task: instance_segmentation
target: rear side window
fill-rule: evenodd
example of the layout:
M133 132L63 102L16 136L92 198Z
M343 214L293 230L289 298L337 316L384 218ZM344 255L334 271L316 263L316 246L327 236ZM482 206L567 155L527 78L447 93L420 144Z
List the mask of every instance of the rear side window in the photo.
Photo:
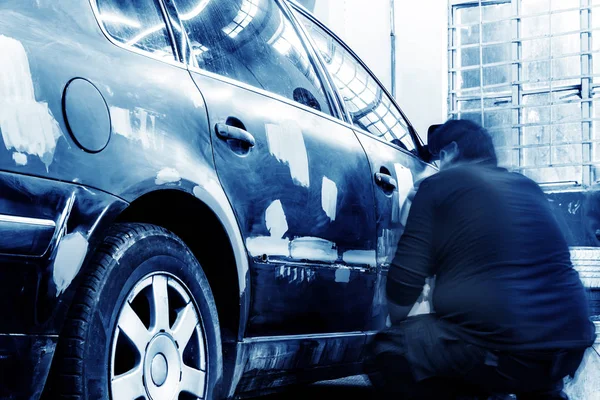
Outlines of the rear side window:
M174 0L179 16L191 42L193 61L201 69L245 83L249 85L269 91L331 115L331 110L322 84L309 55L294 27L274 0Z
M174 54L165 22L159 5L158 0L96 0L100 22L111 37L122 43L142 50L164 59L173 60Z
M409 131L408 124L390 98L358 60L340 43L319 26L303 15L297 12L298 18L307 29L326 65L342 97L355 125L377 137L381 137L409 151L415 150L416 146Z

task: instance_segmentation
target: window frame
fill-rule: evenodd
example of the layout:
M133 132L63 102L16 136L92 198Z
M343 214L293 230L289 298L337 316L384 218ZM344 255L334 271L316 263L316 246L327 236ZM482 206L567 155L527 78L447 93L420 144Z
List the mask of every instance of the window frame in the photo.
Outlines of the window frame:
M316 49L316 45L304 26L293 14L295 22L303 32L309 44L314 50L317 55L320 64L330 83L329 84L334 92L339 106L343 111L344 117L344 121L354 129L369 136L377 139L409 154L420 157L423 160L428 158L423 156L426 151L424 145L412 124L398 104L396 100L377 77L354 51L342 40L333 32L313 15L303 7L292 0L284 1L290 8L306 18L319 27L342 47L370 76L379 87L383 94L389 98L392 106L395 106L401 116L407 124L408 132L412 139L415 146L416 154L390 142L382 137L379 137L368 131L364 130L353 122L352 118L338 88L335 84L333 78L325 66L325 63L322 57Z
M144 56L181 68L186 68L183 64L175 36L168 18L168 13L162 0L149 0L152 1L156 1L160 9L160 14L165 24L166 30L167 28L168 37L173 53L173 59L167 59L156 56L153 52L147 51L137 47L128 45L114 38L107 30L102 21L100 12L97 4L98 0L89 0L90 5L96 21L101 31L107 40L118 47L137 54Z
M306 41L302 31L289 11L285 3L279 0L266 0L274 2L291 24L295 32L298 36L306 52L320 82L331 113L318 110L287 97L256 86L251 85L239 80L202 69L195 64L195 57L191 54L191 50L190 40L186 32L175 5L173 1L167 0L158 0L166 3L165 8L168 18L168 23L175 25L179 28L172 31L179 30L180 41L176 42L182 56L182 61L184 65L189 71L203 75L277 100L303 109L310 112L315 113L320 116L339 121L342 111L339 107L337 102L333 96L333 90L327 76L323 70L315 52L311 45Z
M548 1L548 10L541 11L537 10L524 14L522 10L522 0L448 0L448 118L455 118L464 112L458 104L467 99L480 100L481 105L469 112L478 113L482 124L485 120L486 111L498 109L486 107L483 102L495 99L510 98L507 106L502 106L502 110L510 110L510 121L498 129L510 132L505 149L511 160L511 168L519 172L550 170L554 168L581 168L581 174L577 171L573 176L576 180L554 182L550 180L539 182L541 186L555 187L589 187L600 183L599 167L600 161L593 158L593 148L600 145L600 140L593 137L594 124L600 124L600 118L594 118L594 99L600 107L600 97L594 97L594 89L600 88L600 81L594 82L593 58L596 53L600 62L600 51L592 48L593 31L600 36L600 31L592 26L592 12L600 15L600 6L592 4L592 0L580 0L577 7L567 7L556 10L551 8L552 2ZM503 85L509 90L500 92L486 92L483 83L483 75L480 76L480 83L471 94L460 94L459 75L464 69L459 58L460 41L459 29L464 26L479 26L479 41L472 46L480 50L480 61L472 67L483 70L482 49L491 44L505 44L510 46L510 59L493 65L510 65L509 81ZM483 43L481 30L484 23L509 23L510 39L497 42ZM578 29L552 32L552 19L554 15L568 14L579 10ZM548 63L548 79L539 80L544 86L532 87L535 81L525 76L525 67L529 62ZM554 64L558 59L578 58L579 75L553 76ZM553 162L553 152L568 145L581 145L581 161ZM579 124L582 137L559 142L553 140L554 126ZM533 36L522 32L523 20L537 18L549 19L548 33ZM523 43L530 43L536 40L548 40L548 55L523 58ZM484 5L510 4L510 15L490 21L482 19ZM577 36L578 51L555 54L553 48L554 38ZM531 148L548 148L549 162L531 165L525 162L524 153ZM525 130L529 127L540 128L549 131L548 143L525 144ZM478 22L459 24L455 14L458 9L472 7L480 9ZM551 109L549 121L527 122L524 118L523 111L532 108ZM554 107L567 106L575 103L580 107L579 114L573 112L574 118L567 121L555 120ZM527 105L526 97L536 95L547 95L549 100L539 105ZM575 101L555 100L553 96L574 91L579 97ZM569 78L574 78L575 82L566 82Z

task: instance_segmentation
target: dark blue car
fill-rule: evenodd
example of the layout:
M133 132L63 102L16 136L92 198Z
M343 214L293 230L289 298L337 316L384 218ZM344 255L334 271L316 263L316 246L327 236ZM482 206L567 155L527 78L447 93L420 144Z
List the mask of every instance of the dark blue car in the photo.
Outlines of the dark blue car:
M435 172L413 128L389 94L350 49L300 7L282 0L2 0L0 4L0 311L0 397L12 399L62 398L67 399L209 399L252 396L287 385L350 375L359 371L367 338L386 324L384 287L386 274L408 210L406 200L415 182Z

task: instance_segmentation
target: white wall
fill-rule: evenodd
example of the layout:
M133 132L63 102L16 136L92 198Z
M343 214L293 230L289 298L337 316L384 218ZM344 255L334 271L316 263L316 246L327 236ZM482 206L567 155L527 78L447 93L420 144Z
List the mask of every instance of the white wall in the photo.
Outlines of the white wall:
M427 129L431 124L443 122L447 117L447 0L395 0L396 50L396 90L398 102L425 142ZM316 0L314 14L351 47L378 77L388 89L391 89L391 0Z
M391 34L390 0L316 0L314 14L348 45L370 68L389 90L391 86Z
M397 100L425 142L428 127L433 124L444 122L447 118L448 78L447 48L448 44L448 21L447 0L396 0L397 70Z

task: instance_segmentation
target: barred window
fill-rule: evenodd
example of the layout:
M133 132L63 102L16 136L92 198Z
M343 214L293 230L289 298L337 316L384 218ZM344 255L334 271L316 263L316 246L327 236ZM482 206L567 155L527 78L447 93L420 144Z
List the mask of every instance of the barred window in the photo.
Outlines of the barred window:
M488 129L494 138L500 162L504 166L523 173L542 184L590 186L600 181L600 0L449 0L449 110L451 118L469 119L481 124Z

